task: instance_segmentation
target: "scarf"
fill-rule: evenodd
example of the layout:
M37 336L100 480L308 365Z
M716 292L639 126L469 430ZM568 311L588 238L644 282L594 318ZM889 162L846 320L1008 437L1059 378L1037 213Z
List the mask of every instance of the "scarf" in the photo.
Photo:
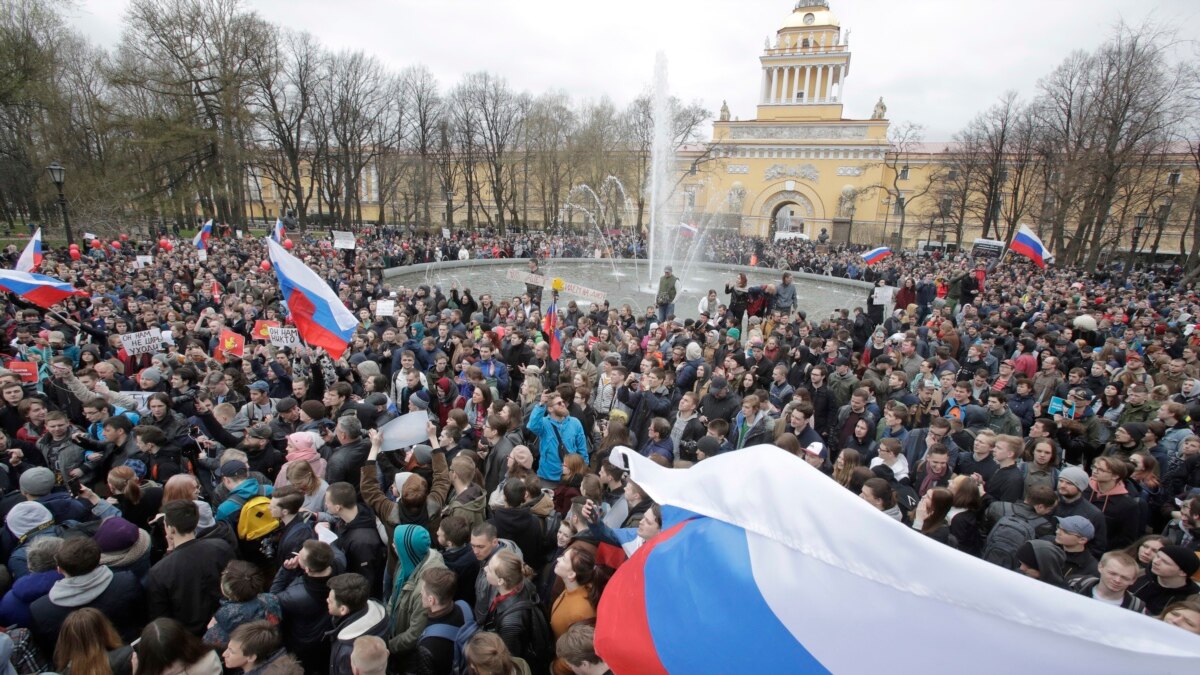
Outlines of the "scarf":
M112 569L102 565L90 572L82 575L64 578L55 583L49 593L50 600L55 604L66 607L80 607L88 605L105 592L109 586L113 575Z
M936 473L930 469L928 464L926 464L926 473L922 481L918 491L919 497L923 497L931 488L935 487L937 482L945 476L949 469L948 465L942 469L942 471Z

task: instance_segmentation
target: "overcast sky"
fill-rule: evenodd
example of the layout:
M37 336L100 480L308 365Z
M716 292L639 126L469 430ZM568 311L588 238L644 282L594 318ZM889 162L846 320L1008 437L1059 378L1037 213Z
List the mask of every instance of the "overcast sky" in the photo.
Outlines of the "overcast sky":
M273 23L313 33L330 49L362 49L397 69L423 62L448 89L466 73L487 69L504 77L516 88L536 94L562 88L578 100L608 96L622 106L650 84L657 50L667 54L671 92L686 101L699 100L715 114L726 98L734 118L753 119L760 80L758 59L766 36L773 35L791 12L794 0L487 0L247 0L245 4ZM833 0L830 8L851 33L851 72L846 81L845 117L868 117L877 98L883 95L892 120L925 124L927 140L944 140L1010 88L1031 96L1038 80L1074 50L1095 48L1121 19L1136 25L1148 20L1178 30L1179 40L1200 41L1200 3L1193 0L903 0ZM72 22L94 42L111 47L118 43L127 0L81 0Z

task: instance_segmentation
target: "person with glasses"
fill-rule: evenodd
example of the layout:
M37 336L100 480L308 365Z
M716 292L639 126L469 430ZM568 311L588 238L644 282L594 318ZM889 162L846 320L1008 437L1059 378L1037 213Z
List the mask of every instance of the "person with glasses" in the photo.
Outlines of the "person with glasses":
M1109 549L1123 548L1133 543L1139 536L1140 513L1138 500L1130 495L1125 485L1125 480L1130 474L1129 465L1117 457L1097 457L1093 463L1089 487L1084 496L1105 515Z
M950 454L950 467L953 471L957 467L960 450L951 437L951 425L948 419L940 417L934 417L927 428L914 428L908 434L902 445L902 451L906 458L909 466L915 466L924 458L930 448L938 443L945 445Z
M542 393L541 403L533 408L526 428L539 438L540 457L538 476L542 483L543 488L552 489L559 486L562 476L562 458L572 453L581 455L586 463L588 459L586 441L582 425L579 420L569 415L569 409L561 394L554 391Z

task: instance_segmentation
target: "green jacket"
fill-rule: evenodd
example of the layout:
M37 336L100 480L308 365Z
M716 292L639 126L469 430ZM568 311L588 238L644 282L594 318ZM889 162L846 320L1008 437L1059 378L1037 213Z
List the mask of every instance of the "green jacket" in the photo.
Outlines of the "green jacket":
M415 650L428 621L428 616L423 607L418 586L421 577L425 570L433 568L445 568L442 554L435 550L430 550L426 557L416 568L404 584L399 594L394 594L390 599L388 605L388 614L395 617L395 628L388 642L389 652L394 655L403 654Z
M678 278L673 275L669 277L665 275L660 278L656 300L657 304L673 304L677 295L677 286ZM666 302L663 302L663 298L666 298Z

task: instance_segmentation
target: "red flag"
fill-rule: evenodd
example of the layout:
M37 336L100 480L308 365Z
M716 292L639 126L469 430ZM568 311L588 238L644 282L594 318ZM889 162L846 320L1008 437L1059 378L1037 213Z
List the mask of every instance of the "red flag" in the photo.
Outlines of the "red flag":
M252 330L252 337L256 340L268 340L270 337L269 328L281 328L281 322L264 320L256 320Z
M550 347L550 354L553 360L558 360L561 355L561 344L557 328L557 312L556 303L552 303L548 308L543 321L543 330L547 335Z
M20 378L22 382L32 383L38 381L38 367L35 363L19 361L10 361L7 365L7 369L20 373Z
M219 342L214 354L214 358L219 362L224 363L226 359L226 355L232 355L240 357L244 356L245 341L245 337L228 329L224 329L219 336Z
M219 303L221 299L222 292L221 287L218 282L214 280L211 286L211 293L213 297L215 302Z

